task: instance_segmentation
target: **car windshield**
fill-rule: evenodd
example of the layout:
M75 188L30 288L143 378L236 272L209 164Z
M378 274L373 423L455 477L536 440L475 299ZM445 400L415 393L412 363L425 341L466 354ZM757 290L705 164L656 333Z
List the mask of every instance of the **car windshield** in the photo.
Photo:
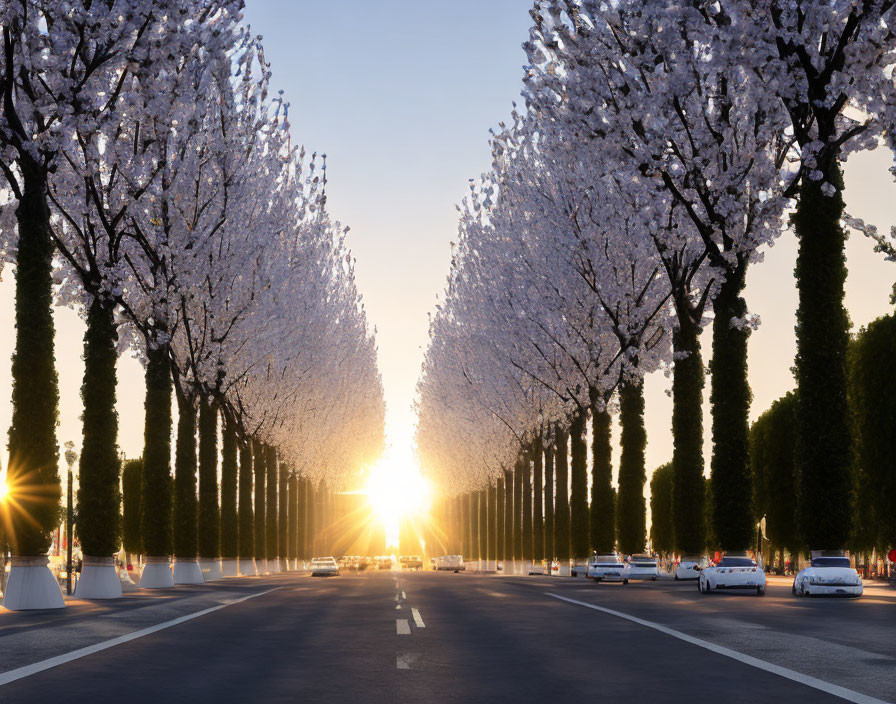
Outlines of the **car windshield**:
M844 568L850 568L851 566L850 561L848 557L821 557L812 559L811 564L812 567Z
M756 565L751 558L743 557L725 557L719 562L719 566L726 567L751 567Z

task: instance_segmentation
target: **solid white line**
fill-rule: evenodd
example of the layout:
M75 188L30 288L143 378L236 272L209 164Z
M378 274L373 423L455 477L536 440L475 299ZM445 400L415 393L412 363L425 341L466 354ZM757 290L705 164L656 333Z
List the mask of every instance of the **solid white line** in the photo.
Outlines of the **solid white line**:
M401 598L406 600L407 599L406 594L404 591L401 591Z
M627 620L658 631L702 648L799 683L858 704L888 704L884 701L849 689L754 657L702 639L691 636L663 625L608 608L547 592L544 594L563 601L582 606Z
M412 607L412 613L415 624L418 628L426 628L423 620L418 609Z
M0 673L0 687L15 681L81 658L140 638L244 601L267 594L281 587L275 588L252 594L212 607L165 622L126 634L121 636L28 665Z
M398 635L406 635L411 633L409 623L407 619L396 619L396 630Z

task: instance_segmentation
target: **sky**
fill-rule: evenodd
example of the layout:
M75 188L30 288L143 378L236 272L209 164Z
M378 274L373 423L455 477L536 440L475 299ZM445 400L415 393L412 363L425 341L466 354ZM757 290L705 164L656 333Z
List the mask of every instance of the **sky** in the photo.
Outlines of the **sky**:
M518 99L525 56L520 46L528 34L530 0L454 0L447 2L399 0L247 0L246 19L263 38L272 71L272 89L285 91L294 137L309 150L328 154L328 210L351 230L347 240L356 260L356 275L370 321L377 331L378 358L386 393L388 440L395 448L409 449L413 441L415 388L428 338L428 318L443 287L450 263L450 243L458 233L456 205L465 196L469 181L489 168L488 130L509 117L513 100ZM763 323L750 339L749 357L753 420L775 399L793 388L794 320L797 298L793 277L797 243L789 230L749 273L745 298ZM847 246L848 272L846 304L855 328L893 310L888 301L896 266L883 260L860 233L853 233ZM896 223L896 186L887 171L892 158L886 149L853 157L845 169L848 212L885 229ZM59 444L71 439L80 445L80 386L83 325L74 310L56 311L56 351L61 393ZM143 382L140 363L128 356L119 362L120 448L130 457L142 453ZM646 384L647 472L671 458L669 379L656 374ZM0 286L0 429L9 427L9 363L14 341L12 271L6 268ZM707 468L710 454L708 402L705 406ZM704 335L705 359L709 360L710 336ZM0 460L6 465L5 441Z

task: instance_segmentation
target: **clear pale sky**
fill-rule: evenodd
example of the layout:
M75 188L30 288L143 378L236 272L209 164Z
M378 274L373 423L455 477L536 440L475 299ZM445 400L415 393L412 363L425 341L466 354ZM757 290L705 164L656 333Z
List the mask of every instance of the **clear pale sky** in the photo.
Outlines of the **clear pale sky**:
M489 168L488 129L509 116L512 101L518 96L525 57L520 45L528 35L530 0L454 0L447 2L396 0L247 0L246 20L265 38L266 55L273 70L272 89L282 89L291 104L290 116L295 139L328 156L329 208L333 216L352 228L347 241L357 260L357 276L371 322L378 330L379 363L386 391L389 442L402 450L412 442L414 423L412 403L428 331L427 313L432 310L449 268L450 241L456 238L456 204L464 195L469 180ZM793 385L795 287L792 274L797 246L789 231L750 273L746 295L751 311L760 315L763 323L750 341L750 379L754 394L752 419ZM892 310L888 300L896 266L883 261L863 236L853 233L848 245L847 307L856 327ZM896 222L896 187L887 171L892 159L887 150L852 158L846 169L846 199L849 212L887 229ZM59 441L80 440L81 322L73 311L57 311L57 354L61 393ZM130 457L142 453L142 368L128 357L119 363L120 446ZM656 375L647 381L648 472L671 457L669 381ZM0 429L9 427L9 361L13 346L12 271L6 268L0 288ZM708 360L710 339L706 335L703 346ZM5 441L0 456L6 466Z

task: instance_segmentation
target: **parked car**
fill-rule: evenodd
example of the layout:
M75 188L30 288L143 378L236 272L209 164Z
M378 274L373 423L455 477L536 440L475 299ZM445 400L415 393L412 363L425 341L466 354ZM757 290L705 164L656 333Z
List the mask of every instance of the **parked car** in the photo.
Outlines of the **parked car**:
M820 556L812 558L810 566L802 570L795 576L792 589L793 594L802 596L823 595L860 597L863 593L863 580L856 570L852 568L848 556Z
M392 568L393 562L390 556L379 556L375 558L377 570L391 570Z
M724 556L716 565L712 565L701 570L697 581L699 591L704 594L715 590L742 589L753 590L760 596L764 595L766 588L766 577L764 572L752 558L744 556Z
M438 557L437 567L436 569L440 571L452 571L456 573L465 570L465 566L463 558L461 555L446 555Z
M413 570L419 570L423 568L423 559L419 556L401 556L399 560L400 566L404 569Z
M594 555L588 563L586 573L586 577L596 582L607 581L623 581L623 576L624 564L618 554L612 553L613 554Z
M326 557L313 557L311 563L311 576L339 576L339 567L333 556Z
M676 581L698 579L700 572L704 566L701 561L693 558L683 558L675 567L673 574Z
M631 580L645 580L656 581L659 575L658 567L656 559L652 556L648 555L632 555L625 564L622 571L622 578L623 584L627 584Z

